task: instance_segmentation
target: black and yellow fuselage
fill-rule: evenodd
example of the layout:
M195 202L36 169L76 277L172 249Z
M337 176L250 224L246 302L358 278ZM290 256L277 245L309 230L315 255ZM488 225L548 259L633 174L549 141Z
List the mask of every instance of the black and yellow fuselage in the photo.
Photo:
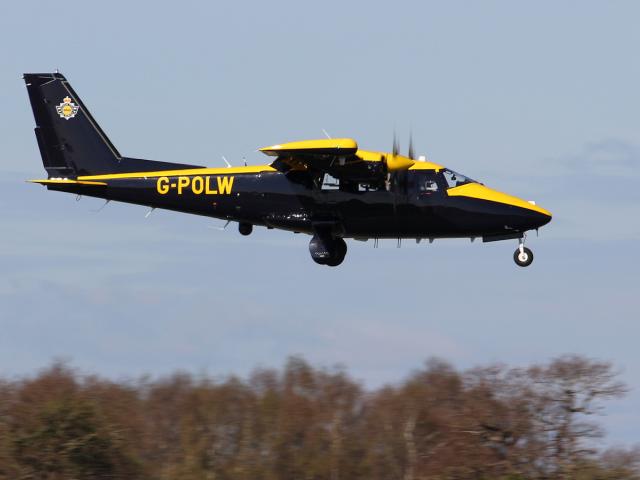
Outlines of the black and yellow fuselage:
M313 235L309 247L312 258L318 263L334 266L342 262L347 248L344 239L480 237L486 241L523 237L527 230L536 229L550 221L552 214L532 203L495 191L437 164L398 154L396 146L393 153L362 151L353 139L324 139L286 143L263 148L262 152L275 158L270 165L223 168L212 168L131 158L120 155L63 75L56 73L25 73L24 78L36 124L35 132L42 160L49 178L34 181L54 190L235 221L240 224L240 232L246 235L257 225ZM531 261L521 243L519 251L521 266Z
M56 179L38 180L50 189L113 200L263 226L313 234L316 225L330 225L333 234L346 238L436 238L513 236L544 225L552 218L549 212L529 202L490 189L476 182L450 187L446 185L443 174L434 170L411 169L390 173L386 188L342 188L338 185L329 187L311 178L304 180L266 165L258 167L206 168L165 171L83 176L71 180ZM421 187L427 176L435 179L437 188L427 192Z

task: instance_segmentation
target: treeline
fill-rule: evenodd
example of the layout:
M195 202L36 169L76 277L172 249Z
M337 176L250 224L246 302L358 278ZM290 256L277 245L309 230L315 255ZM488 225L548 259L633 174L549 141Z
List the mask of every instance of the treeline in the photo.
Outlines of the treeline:
M401 480L434 479L640 479L640 451L632 449L598 449L602 433L596 419L606 401L624 394L625 388L610 365L572 355L527 368L485 367L460 372L442 361L433 360L398 384L369 392L340 369L316 369L300 358L291 358L282 370L257 370L246 379L232 377L220 380L179 373L166 378L119 382L79 374L63 364L55 364L33 378L0 381L0 479L243 479L252 480L321 479L336 480L359 479Z

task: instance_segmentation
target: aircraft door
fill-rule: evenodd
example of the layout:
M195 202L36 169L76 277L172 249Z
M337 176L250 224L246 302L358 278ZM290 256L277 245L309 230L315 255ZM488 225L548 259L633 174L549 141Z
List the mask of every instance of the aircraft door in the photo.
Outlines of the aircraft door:
M398 218L400 226L405 235L420 238L428 237L430 233L436 230L438 219L435 213L437 208L441 203L446 191L446 184L442 175L434 170L408 170L407 175L407 187L405 197L406 201L398 206Z
M389 179L389 188L393 195L396 203L402 203L406 201L407 195L409 191L409 176L406 170L402 170L400 171L392 172Z

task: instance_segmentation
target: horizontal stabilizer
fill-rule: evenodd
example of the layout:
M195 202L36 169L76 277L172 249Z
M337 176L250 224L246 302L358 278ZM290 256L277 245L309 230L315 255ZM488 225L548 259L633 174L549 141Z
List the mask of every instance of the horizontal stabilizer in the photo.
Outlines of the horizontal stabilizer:
M101 186L105 186L108 184L104 182L94 181L77 180L62 178L59 179L52 178L48 179L43 179L27 180L31 183L36 183L44 185L52 184L57 185L63 184L64 185L82 185Z

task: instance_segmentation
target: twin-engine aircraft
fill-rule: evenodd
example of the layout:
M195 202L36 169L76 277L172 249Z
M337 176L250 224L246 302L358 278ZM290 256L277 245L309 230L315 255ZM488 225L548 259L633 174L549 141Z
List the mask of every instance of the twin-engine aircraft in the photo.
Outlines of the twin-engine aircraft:
M312 259L320 265L336 266L342 264L347 251L346 238L377 241L382 238L428 240L439 238L481 238L485 242L512 239L520 241L514 255L515 263L524 268L533 262L533 253L525 245L526 232L543 226L551 220L551 213L531 202L493 190L478 182L422 157L416 159L410 144L408 156L401 155L395 140L392 153L361 150L354 140L346 138L311 140L279 144L259 149L274 160L270 165L214 168L123 157L109 140L63 75L57 72L23 74L36 122L35 134L48 179L32 180L52 190L213 217L238 223L241 235L249 235L255 225L311 234L309 248Z

